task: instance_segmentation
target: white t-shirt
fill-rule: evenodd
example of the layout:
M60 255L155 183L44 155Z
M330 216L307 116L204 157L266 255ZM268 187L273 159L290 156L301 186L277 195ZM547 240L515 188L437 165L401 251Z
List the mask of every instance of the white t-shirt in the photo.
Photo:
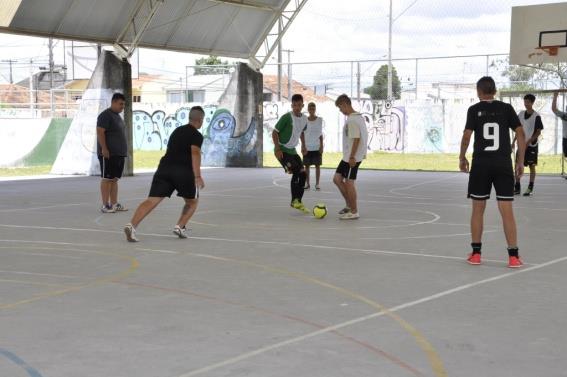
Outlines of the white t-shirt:
M355 156L356 162L362 161L366 157L368 137L368 131L364 119L360 114L355 112L347 116L345 124L343 128L343 161L348 163L351 153L353 143L355 139L359 138L360 140L358 147L354 156Z
M567 113L557 110L554 114L562 120L563 132L563 138L567 138Z
M318 151L320 148L320 138L323 132L323 120L321 117L317 117L314 121L307 120L307 127L304 133L306 146L308 151Z
M526 140L530 139L534 133L538 129L543 129L540 114L534 111L526 120L526 112L527 111L523 110L519 112L518 116L520 120L522 127L524 131ZM538 140L536 140L536 142L529 145L533 147L538 145ZM538 123L541 128L538 128ZM539 117L539 122L537 121Z

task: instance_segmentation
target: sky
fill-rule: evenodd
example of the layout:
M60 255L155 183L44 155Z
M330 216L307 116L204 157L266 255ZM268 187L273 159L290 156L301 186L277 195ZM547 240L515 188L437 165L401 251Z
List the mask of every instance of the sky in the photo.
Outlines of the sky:
M395 19L393 26L392 58L399 58L481 54L506 54L509 50L511 6L562 2L549 0L394 0L393 14ZM292 49L291 62L297 62L370 59L385 59L388 52L388 0L309 0L283 39L283 48ZM46 65L48 54L47 39L0 34L0 61L8 59L18 60L13 65L13 74L19 79L29 74L29 59L35 59L38 65ZM174 81L185 75L185 66L193 64L198 55L142 49L140 53L140 72L167 75ZM345 70L350 72L350 65L327 65L295 67L294 74L311 83L325 82L324 76L337 76L346 75ZM62 65L64 58L63 41L56 41L55 62ZM6 63L0 62L0 82L6 82L9 75ZM376 65L366 65L363 69L366 80L373 75ZM465 73L473 64L460 63L459 69ZM274 72L274 67L266 67L265 72ZM406 70L400 66L399 70Z

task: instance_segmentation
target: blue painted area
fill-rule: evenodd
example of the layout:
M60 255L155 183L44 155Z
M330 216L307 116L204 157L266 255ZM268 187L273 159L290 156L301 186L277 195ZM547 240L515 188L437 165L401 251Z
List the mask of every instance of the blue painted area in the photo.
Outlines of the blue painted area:
M28 376L33 377L42 377L42 375L34 368L30 366L23 360L13 353L9 351L2 348L0 348L0 354L9 360L23 369L27 372Z

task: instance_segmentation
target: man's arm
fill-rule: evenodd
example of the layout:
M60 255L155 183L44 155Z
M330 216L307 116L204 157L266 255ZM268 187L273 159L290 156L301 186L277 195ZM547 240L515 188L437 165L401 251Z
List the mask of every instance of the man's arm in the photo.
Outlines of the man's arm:
M300 136L301 146L301 150L303 155L306 155L307 153L307 149L305 141L305 134L303 131Z
M106 143L106 139L105 132L106 132L105 128L99 127L97 125L97 140L101 147L101 151L104 158L108 159L110 157L110 153Z
M281 150L279 140L279 134L275 129L272 133L272 139L274 144L275 150L274 148L274 153L277 159L280 160L283 158L283 153Z
M354 167L356 164L356 158L355 158L360 142L360 138L353 138L353 142L351 151L348 162L351 167Z
M465 129L462 137L460 150L459 161L459 167L460 171L467 173L469 172L469 167L470 169L469 163L466 157L466 153L468 148L473 131L469 129Z
M322 153L323 153L324 146L323 145L323 135L320 135L319 139L320 143L320 145L319 152Z
M203 189L205 185L202 177L201 176L201 148L195 145L191 145L191 149L192 167L195 179L196 184L199 189Z
M517 140L518 147L518 151L516 163L516 177L519 178L523 175L524 163L525 152L526 146L525 134L522 126L518 125L515 130L515 136Z

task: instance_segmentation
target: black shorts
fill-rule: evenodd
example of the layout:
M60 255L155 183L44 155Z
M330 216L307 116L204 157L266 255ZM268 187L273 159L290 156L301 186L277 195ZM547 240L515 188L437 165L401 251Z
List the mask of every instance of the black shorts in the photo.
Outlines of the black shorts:
M322 165L322 155L320 151L308 151L306 155L303 158L303 164L307 166L312 165Z
M356 167L351 167L348 163L342 160L341 160L336 170L336 173L341 174L342 177L346 179L352 180L356 180L359 167L361 163L361 161L357 162L355 166Z
M563 138L562 145L563 154L566 159L567 157L567 138Z
M184 167L169 167L165 168L159 168L154 175L151 186L149 196L152 197L170 197L174 190L178 190L176 195L187 199L193 199L198 198L198 191L196 187L193 172Z
M300 172L303 168L303 163L299 155L295 154L289 154L283 151L283 156L281 160L279 160L281 165L288 174L295 174Z
M525 166L537 165L538 161L538 147L537 145L535 146L528 146L525 151L524 163L524 167Z
M119 156L112 156L108 159L104 158L99 155L98 157L100 166L101 174L101 178L108 179L120 179L122 175L124 168L125 161L125 157Z
M473 161L469 177L468 190L468 197L474 200L486 200L490 198L492 186L495 188L497 201L512 201L514 198L514 190L515 178L512 163L495 163L491 161Z

